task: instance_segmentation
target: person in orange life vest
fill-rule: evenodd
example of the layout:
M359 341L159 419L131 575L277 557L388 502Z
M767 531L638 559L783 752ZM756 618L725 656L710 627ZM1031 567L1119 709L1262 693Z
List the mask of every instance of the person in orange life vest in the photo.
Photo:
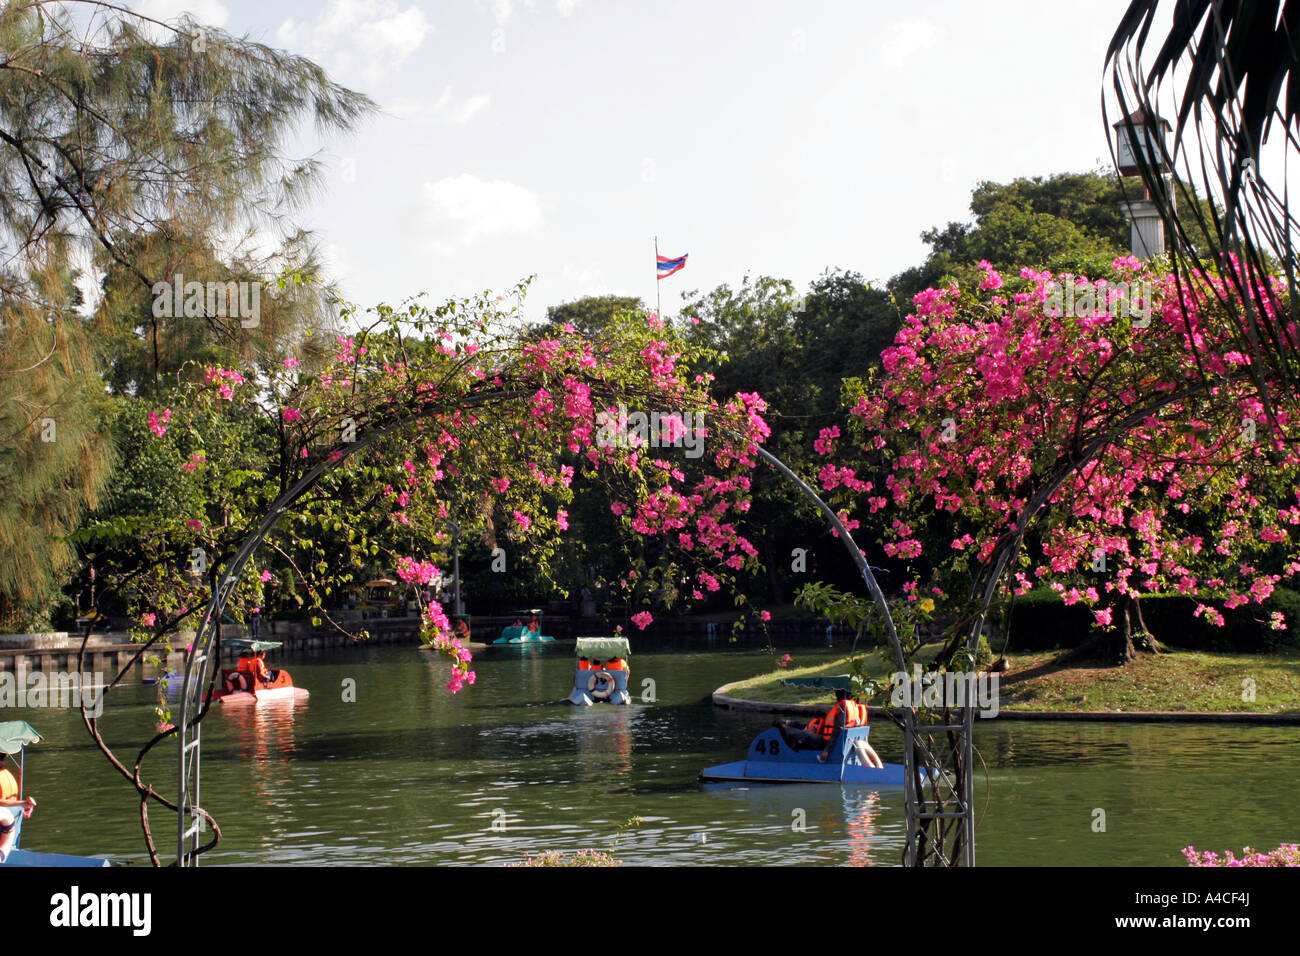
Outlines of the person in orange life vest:
M265 683L271 683L274 679L273 672L268 669L265 663L264 656L264 651L256 651L252 660L252 669L255 677L259 680Z
M527 630L537 634L540 630L540 625L538 617L536 614L532 615Z
M464 641L470 640L470 625L463 617L455 622L454 629L457 637Z
M606 662L605 667L610 670L628 670L627 665L619 658L613 658Z
M24 818L30 817L36 805L36 801L30 796L22 800L17 797L18 791L17 780L7 768L0 768L0 814L0 862L4 862L12 851L17 839L17 818L12 808L20 808Z
M836 690L836 704L823 717L815 718L807 724L800 727L787 720L774 721L774 725L780 732L787 745L796 751L821 747L821 752L818 757L819 762L826 762L833 742L846 727L865 726L869 720L867 708L856 701L849 690ZM884 764L870 745L863 742L863 748L858 748L859 756L870 766L878 768Z

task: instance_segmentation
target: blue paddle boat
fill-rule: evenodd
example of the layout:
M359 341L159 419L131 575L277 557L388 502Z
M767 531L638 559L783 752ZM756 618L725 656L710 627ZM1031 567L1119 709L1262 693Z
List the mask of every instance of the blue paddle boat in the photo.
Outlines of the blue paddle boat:
M629 671L627 660L630 655L630 645L626 637L579 637L576 641L577 659L573 689L567 700L576 706L589 706L595 703L629 704L631 699L628 689Z
M18 848L23 824L26 817L23 804L24 762L23 749L43 738L25 721L0 722L0 803L4 812L0 816L0 866L37 867L106 867L111 865L107 859L22 850ZM17 769L16 777L10 766L10 760Z
M542 635L539 617L542 609L533 609L527 612L531 615L529 623L525 625L518 620L515 625L503 628L501 636L493 644L502 644L551 643L555 641L555 637Z
M770 783L806 782L900 786L904 784L905 767L900 764L886 764L879 769L868 766L861 759L855 746L856 741L867 741L870 726L849 727L832 741L830 754L824 763L819 761L820 749L794 750L785 742L777 729L771 728L760 733L750 745L746 759L707 768L700 773L701 781Z

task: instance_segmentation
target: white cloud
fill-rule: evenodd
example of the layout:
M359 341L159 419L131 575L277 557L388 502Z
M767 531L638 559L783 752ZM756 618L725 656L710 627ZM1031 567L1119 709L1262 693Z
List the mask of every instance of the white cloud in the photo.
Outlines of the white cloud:
M909 59L918 53L933 46L938 31L935 25L927 21L910 20L893 23L890 29L890 39L881 48L881 55L886 65L894 69L902 69Z
M408 97L399 97L389 105L388 110L399 118L418 122L441 121L459 125L466 123L478 113L490 107L491 99L488 94L479 94L457 99L452 96L452 89L449 85L435 102Z
M138 14L168 23L186 12L198 23L219 28L224 26L229 17L229 11L220 0L139 0L131 6Z
M530 232L541 224L541 205L538 196L522 187L504 180L484 181L466 172L458 176L445 178L424 185L423 190L434 232L434 246L439 252L450 253L459 245L469 245L484 239L507 234Z
M516 8L516 2L521 2L523 7L532 9L536 0L490 0L491 15L498 26L503 27L510 21ZM575 4L578 0L572 0Z
M561 16L568 16L572 14L580 4L582 0L556 0L556 8Z
M329 61L333 68L343 70L357 65L369 77L377 79L389 73L421 45L434 27L419 8L413 5L401 10L396 0L332 0L313 27L289 19L276 30L276 40L280 45L304 52L313 57Z

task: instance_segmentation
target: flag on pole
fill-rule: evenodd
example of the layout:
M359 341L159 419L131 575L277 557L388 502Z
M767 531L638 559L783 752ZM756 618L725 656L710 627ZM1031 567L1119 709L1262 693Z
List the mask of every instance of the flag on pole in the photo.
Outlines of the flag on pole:
M687 254L677 258L670 258L659 255L656 255L657 261L657 279L662 279L672 275L684 268L687 258Z

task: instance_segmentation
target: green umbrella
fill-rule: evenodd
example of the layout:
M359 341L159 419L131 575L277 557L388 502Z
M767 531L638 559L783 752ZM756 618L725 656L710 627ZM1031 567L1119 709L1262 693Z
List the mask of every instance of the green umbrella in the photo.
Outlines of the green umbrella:
M18 753L25 747L41 740L41 735L25 721L12 721L0 723L0 753L11 754Z

